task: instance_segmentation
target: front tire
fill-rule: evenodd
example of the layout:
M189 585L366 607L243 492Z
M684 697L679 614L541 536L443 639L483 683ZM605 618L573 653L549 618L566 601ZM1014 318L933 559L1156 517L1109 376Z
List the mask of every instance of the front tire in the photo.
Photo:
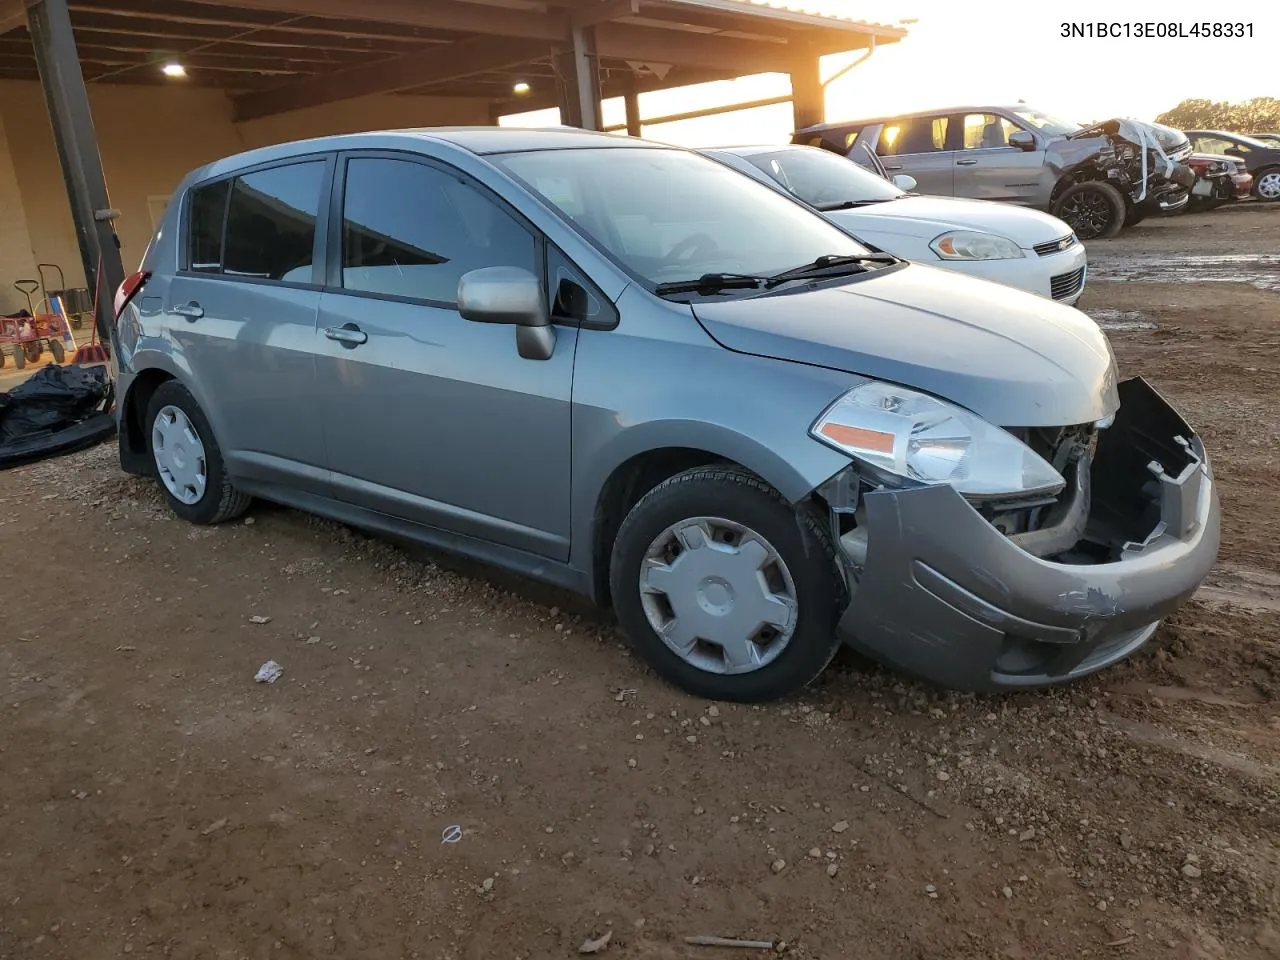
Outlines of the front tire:
M1079 239L1083 241L1114 238L1124 226L1126 215L1125 199L1118 189L1108 183L1100 181L1087 181L1073 184L1065 189L1053 205L1053 214L1071 226Z
M179 383L171 380L160 385L151 398L146 415L152 470L170 507L179 517L193 523L207 525L224 522L242 514L250 504L251 498L235 489L227 475L223 458L207 419L189 391Z
M1259 171L1255 176L1253 187L1253 193L1256 199L1263 202L1273 202L1280 201L1280 167L1270 167Z
M625 518L613 546L610 574L613 602L619 621L639 654L666 680L702 698L758 703L791 695L818 678L840 646L834 630L846 596L832 541L817 517L796 508L754 474L735 466L698 467L672 477L645 495Z

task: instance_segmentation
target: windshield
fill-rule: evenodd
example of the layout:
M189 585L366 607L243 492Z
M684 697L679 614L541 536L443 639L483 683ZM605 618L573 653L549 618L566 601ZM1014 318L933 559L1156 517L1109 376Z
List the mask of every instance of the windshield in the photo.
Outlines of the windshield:
M1082 129L1081 125L1060 119L1032 108L1019 108L1012 111L1015 115L1026 123L1047 136L1067 136Z
M849 160L818 148L796 148L767 154L750 155L744 158L778 182L790 192L807 203L819 208L848 203L870 203L901 198L906 195L891 183L871 173Z
M633 275L651 285L691 279L710 273L772 275L830 255L867 255L869 251L826 220L752 178L711 159L683 151L651 148L613 147L506 154L488 158L546 200Z

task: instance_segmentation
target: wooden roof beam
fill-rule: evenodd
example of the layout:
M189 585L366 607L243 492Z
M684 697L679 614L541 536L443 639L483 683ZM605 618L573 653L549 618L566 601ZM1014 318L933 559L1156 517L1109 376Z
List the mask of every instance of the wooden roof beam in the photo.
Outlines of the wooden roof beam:
M397 92L426 84L447 82L514 67L547 56L546 44L525 38L485 36L365 66L341 70L314 78L235 98L235 120L245 121L270 115L373 94Z

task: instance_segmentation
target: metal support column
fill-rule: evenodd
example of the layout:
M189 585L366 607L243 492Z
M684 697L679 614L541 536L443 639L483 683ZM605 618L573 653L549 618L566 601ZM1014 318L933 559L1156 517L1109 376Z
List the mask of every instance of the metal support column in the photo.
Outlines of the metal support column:
M559 104L562 124L590 130L602 130L600 77L595 45L595 27L573 26L565 43L558 47L555 55Z
M819 56L806 46L800 46L796 51L790 76L792 90L793 120L796 131L825 121L825 97L826 91L821 79Z
M642 136L642 123L638 97L638 93L633 85L624 95L624 100L626 124L626 131L629 136L638 138Z
M110 343L114 294L124 279L122 263L91 114L66 0L35 0L28 9L28 21L47 109L64 178L87 285L92 293L101 263L96 323L102 340Z

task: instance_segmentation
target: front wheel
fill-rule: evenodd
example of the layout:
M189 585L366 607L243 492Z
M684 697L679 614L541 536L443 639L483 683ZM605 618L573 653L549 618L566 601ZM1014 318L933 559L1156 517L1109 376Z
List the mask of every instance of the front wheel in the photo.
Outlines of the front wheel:
M819 676L839 648L834 629L846 596L833 545L818 518L794 507L757 476L734 466L707 466L677 474L645 495L625 518L613 547L610 574L613 601L620 623L640 655L664 678L695 695L712 699L745 702L766 701L794 694Z
M1259 200L1265 202L1273 202L1280 201L1280 167L1273 167L1260 170L1255 176L1253 190L1254 196Z
M65 349L62 341L50 339L49 344L49 349L55 364L62 364L65 359Z
M149 403L146 419L154 472L169 506L179 517L196 524L217 524L236 517L247 509L251 498L237 491L228 478L222 456L207 419L189 391L176 381L167 381L157 388Z
M1065 189L1054 204L1052 213L1071 227L1081 241L1115 238L1125 224L1126 214L1125 198L1116 187L1101 181L1087 181L1073 184Z

